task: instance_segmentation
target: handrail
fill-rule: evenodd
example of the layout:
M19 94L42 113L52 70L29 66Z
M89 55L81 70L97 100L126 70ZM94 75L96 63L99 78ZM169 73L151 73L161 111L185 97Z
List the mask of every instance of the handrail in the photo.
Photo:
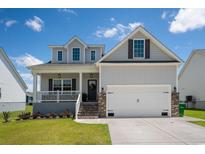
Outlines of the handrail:
M76 104L75 113L75 117L77 121L78 118L78 114L80 106L80 102L81 94L79 94L78 97Z
M37 94L37 102L39 102L39 103L44 101L44 102L48 101L48 102L52 101L50 102L56 102L58 103L64 101L76 101L79 93L81 92L77 91L38 91Z

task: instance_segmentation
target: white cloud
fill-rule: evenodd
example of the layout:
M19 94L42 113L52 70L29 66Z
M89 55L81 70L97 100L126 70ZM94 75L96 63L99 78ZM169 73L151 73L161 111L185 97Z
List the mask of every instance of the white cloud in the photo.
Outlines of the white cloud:
M174 11L163 11L161 15L161 19L164 19L162 20L173 18L176 14L176 12Z
M25 66L23 67L34 65L41 64L44 62L40 60L27 53L26 54L18 57L14 57L12 58L15 62L16 64L20 66Z
M162 19L166 19L167 15L167 11L163 11L162 15L161 16Z
M15 20L7 20L6 22L5 20L5 25L6 27L10 27L17 23L17 21Z
M36 16L34 16L33 19L30 19L25 22L25 25L29 28L30 28L35 31L37 32L41 32L43 28L44 22L42 19Z
M112 17L111 16L110 21L115 21L115 19L116 18Z
M119 23L112 27L106 28L102 28L100 29L95 32L95 36L99 38L111 38L116 37L121 40L122 39L129 33L132 31L137 27L144 24L140 23L141 22L134 22L132 23L128 23L128 25L124 25L120 23Z
M74 10L67 8L61 8L63 9L58 9L59 12L70 13L68 14L78 15L77 12L74 11Z
M191 31L197 29L203 28L205 25L205 9L180 9L177 14L171 22L170 24L169 31L173 33L183 33L189 31Z

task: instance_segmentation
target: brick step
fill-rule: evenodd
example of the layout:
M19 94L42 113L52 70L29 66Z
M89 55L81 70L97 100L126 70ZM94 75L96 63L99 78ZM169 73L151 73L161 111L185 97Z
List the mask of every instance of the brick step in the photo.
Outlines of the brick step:
M78 116L78 119L97 119L99 117L97 116Z
M98 109L79 109L79 112L91 112L96 111L97 113Z
M79 113L78 111L78 114L79 116L84 115L92 115L90 116L94 115L97 116L98 114L98 112L81 112Z

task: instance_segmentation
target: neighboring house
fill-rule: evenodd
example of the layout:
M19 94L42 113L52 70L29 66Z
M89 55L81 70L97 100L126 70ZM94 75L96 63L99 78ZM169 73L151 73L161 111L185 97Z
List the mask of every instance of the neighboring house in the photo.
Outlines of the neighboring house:
M5 111L16 111L23 110L25 109L26 95L26 91L27 87L25 83L19 74L16 70L14 66L11 61L2 48L0 48L0 112Z
M26 103L28 104L32 104L33 102L33 93L31 92L26 92Z
M125 117L156 116L160 116L165 115L170 116L172 115L171 110L171 92L178 89L177 70L182 61L182 60L166 47L143 27L139 26L121 41L104 56L104 45L91 45L84 43L79 37L74 37L65 44L63 45L50 45L52 55L51 60L49 63L29 67L32 71L34 79L33 93L34 105L35 111L53 111L62 106L65 108L64 104L70 100L70 103L67 103L66 107L72 110L77 107L76 111L78 112L78 108L80 100L79 99L76 105L76 97L74 100L74 94L78 94L86 93L88 96L88 102L96 102L101 103L98 112L104 112L104 116ZM41 77L40 91L37 91L37 75ZM106 98L99 98L96 96L104 90L106 93ZM89 115L89 110L85 113L82 115ZM47 103L49 102L62 102L60 103ZM87 103L81 103L80 107L84 105ZM79 113L85 112L80 109ZM102 99L104 103L102 106Z
M185 101L187 100L187 96L191 96L192 98L192 102L190 99L187 107L190 108L192 108L205 109L205 73L204 69L205 65L205 49L204 49L193 50L186 62L181 71L179 75L179 85L180 99L181 101Z

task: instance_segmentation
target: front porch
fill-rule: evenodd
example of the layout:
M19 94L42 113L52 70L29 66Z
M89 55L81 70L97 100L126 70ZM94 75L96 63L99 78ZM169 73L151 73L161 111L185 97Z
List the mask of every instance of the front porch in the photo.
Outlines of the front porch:
M99 91L99 74L97 73L37 73L39 74L34 74L33 79L33 87L34 95L33 102L36 103L59 103L63 102L63 103L77 100L79 93L80 95L80 101L82 102L83 100L87 102L96 102L97 100L97 95ZM83 99L81 98L84 97Z

